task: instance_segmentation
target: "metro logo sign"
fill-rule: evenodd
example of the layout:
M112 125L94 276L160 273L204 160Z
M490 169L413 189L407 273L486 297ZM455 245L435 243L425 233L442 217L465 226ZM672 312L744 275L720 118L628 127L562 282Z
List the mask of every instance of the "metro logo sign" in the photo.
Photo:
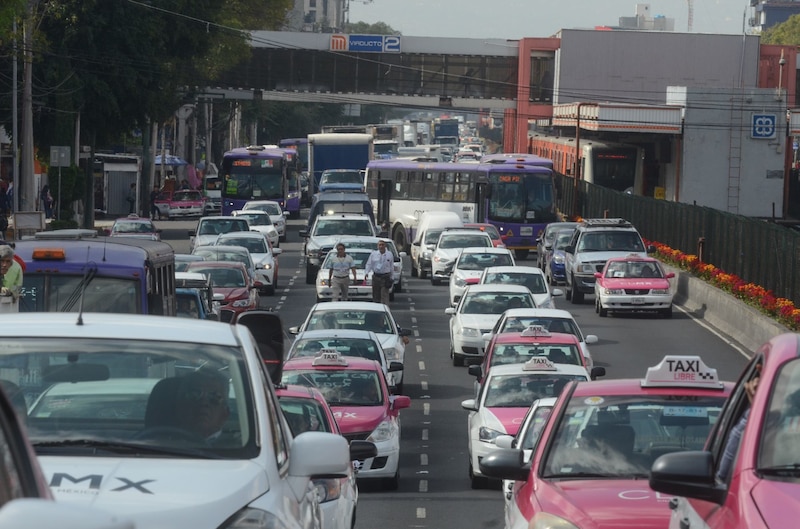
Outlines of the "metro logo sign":
M365 35L349 35L335 34L331 35L330 46L331 51L369 52L376 53L401 53L401 38L397 36Z

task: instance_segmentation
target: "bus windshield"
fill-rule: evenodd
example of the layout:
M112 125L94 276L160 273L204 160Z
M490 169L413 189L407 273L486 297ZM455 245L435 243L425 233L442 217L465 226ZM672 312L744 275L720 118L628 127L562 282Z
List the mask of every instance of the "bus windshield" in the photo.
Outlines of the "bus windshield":
M556 217L553 208L553 192L552 181L549 175L532 173L511 173L495 172L490 175L491 191L488 210L489 221L514 222L520 223L529 222L548 222L555 221Z
M282 187L283 179L280 167L268 168L237 167L232 168L230 175L228 175L223 195L227 198L243 199L248 200L252 198L275 199L280 199L283 195Z
M92 274L82 275L48 275L37 273L25 273L23 293L20 299L20 312L78 312L81 308L81 296L83 296L82 307L83 312L99 312L137 314L142 313L137 287L137 282L130 278L98 277Z

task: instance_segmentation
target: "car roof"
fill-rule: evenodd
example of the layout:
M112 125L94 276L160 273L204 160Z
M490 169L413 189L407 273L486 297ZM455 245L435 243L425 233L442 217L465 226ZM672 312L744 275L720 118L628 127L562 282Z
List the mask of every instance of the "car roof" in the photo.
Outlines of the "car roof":
M642 378L629 378L627 379L608 379L592 381L590 385L584 382L579 382L575 388L572 397L598 396L602 395L607 396L639 394L672 395L682 396L689 395L726 396L730 394L734 386L733 382L722 382L722 389L712 389L700 387L671 386L667 387L642 387Z
M316 310L332 310L355 311L390 312L389 308L384 304L364 301L334 301L328 302L318 303L312 306L309 313Z
M553 373L573 375L587 375L586 368L582 365L564 364L552 363L556 370L550 369L543 369L539 370L535 369L525 369L525 363L517 363L513 364L503 364L491 366L488 372L487 377L519 374L544 373Z
M520 343L539 343L572 344L577 345L581 342L575 335L566 333L549 332L549 335L525 336L520 332L512 332L510 333L501 333L494 336L495 344Z
M511 317L561 317L570 319L574 319L574 316L569 311L562 309L540 308L511 308L503 312L500 316Z
M531 266L515 266L493 266L485 268L485 273L495 272L496 273L525 273L532 274L543 275L543 272L540 268Z
M288 360L284 363L284 372L293 370L306 369L339 370L360 370L375 371L383 373L383 368L377 361L360 357L348 356L341 356L347 363L347 365L323 365L313 366L316 357L295 357Z
M229 232L223 233L218 235L218 240L222 239L237 238L252 238L263 239L266 237L262 233L255 231L241 231ZM213 245L216 246L224 246L222 245ZM237 247L234 244L233 247Z
M504 248L490 247L465 247L462 252L461 255L472 253L486 253L506 255L511 253L509 249ZM510 266L506 268L513 269L518 267Z
M202 261L193 261L188 263L187 271L191 272L195 268L241 268L244 273L247 274L247 269L244 263L237 261L220 261L204 260Z
M84 339L89 337L97 338L141 340L163 342L185 341L175 337L184 337L187 343L206 343L237 347L241 345L234 329L236 325L211 321L151 315L108 313L85 313L81 314L82 324L78 324L79 317L78 313L38 312L3 314L5 336L34 336L38 338L69 338Z
M379 340L374 332L361 329L316 329L301 332L296 335L295 341L302 339L329 338L361 338Z
M466 234L468 235L480 233L490 236L484 231L473 228L455 227L451 228L447 227L444 227L444 231L442 231L440 237L452 235L462 235Z
M527 294L531 295L530 289L522 285L510 284L475 284L467 286L469 293L496 292L500 293ZM467 291L463 294L466 295Z

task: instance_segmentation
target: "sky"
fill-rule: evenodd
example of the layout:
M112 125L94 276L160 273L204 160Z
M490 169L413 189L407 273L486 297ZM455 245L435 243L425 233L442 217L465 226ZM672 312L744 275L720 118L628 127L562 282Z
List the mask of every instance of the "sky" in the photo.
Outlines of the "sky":
M651 16L661 15L675 19L675 32L687 32L688 0L656 0L637 2L633 0L378 0L350 0L350 22L385 23L407 36L519 39L525 37L549 37L561 29L589 28L618 25L619 17L633 17L637 3L649 4ZM749 19L753 15L749 0L694 0L693 33L742 34L744 11Z

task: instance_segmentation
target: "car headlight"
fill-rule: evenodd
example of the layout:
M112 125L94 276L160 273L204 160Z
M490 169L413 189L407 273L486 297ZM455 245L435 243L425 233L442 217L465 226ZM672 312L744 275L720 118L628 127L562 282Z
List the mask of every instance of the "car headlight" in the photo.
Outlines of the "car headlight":
M272 265L268 263L263 263L260 267L266 270L270 270L272 267Z
M650 294L659 295L667 295L671 292L670 291L669 289L652 289Z
M220 525L220 529L286 529L287 527L283 520L270 512L258 509L248 507L241 510L233 516L228 519L224 524Z
M438 263L445 264L445 265L450 263L454 261L453 260L446 257L442 256L435 255L433 258L434 261Z
M474 328L462 327L460 331L460 334L465 337L480 337L481 335L480 330Z
M553 256L551 260L552 260L553 263L559 264L563 264L564 262L564 256L560 255L556 256Z
M320 279L319 283L321 287L322 286L330 286L330 283L328 279Z
M391 421L382 421L373 431L366 440L373 442L381 442L390 440L397 436L397 426L395 422Z
M383 349L386 359L390 361L398 361L401 359L400 352L396 349L392 347L392 348L387 349Z
M622 289L616 289L604 288L603 287L602 292L607 295L624 295L626 290Z
M232 305L234 307L246 307L250 305L251 303L250 299L241 299L233 302Z
M531 520L529 527L531 529L578 529L577 526L566 520L557 516L544 512L537 512Z
M459 287L464 287L466 284L466 280L461 278L457 278L454 280L454 284Z
M483 442L491 443L493 444L498 436L506 434L502 432L486 427L479 427L479 440Z
M432 253L430 250L426 250L422 252L422 258L430 260L431 258Z
M341 481L337 478L332 478L328 479L315 479L313 482L319 497L320 503L324 503L338 499L341 495Z
M590 274L594 272L594 268L593 265L589 264L579 264L577 267L577 272L579 273Z

